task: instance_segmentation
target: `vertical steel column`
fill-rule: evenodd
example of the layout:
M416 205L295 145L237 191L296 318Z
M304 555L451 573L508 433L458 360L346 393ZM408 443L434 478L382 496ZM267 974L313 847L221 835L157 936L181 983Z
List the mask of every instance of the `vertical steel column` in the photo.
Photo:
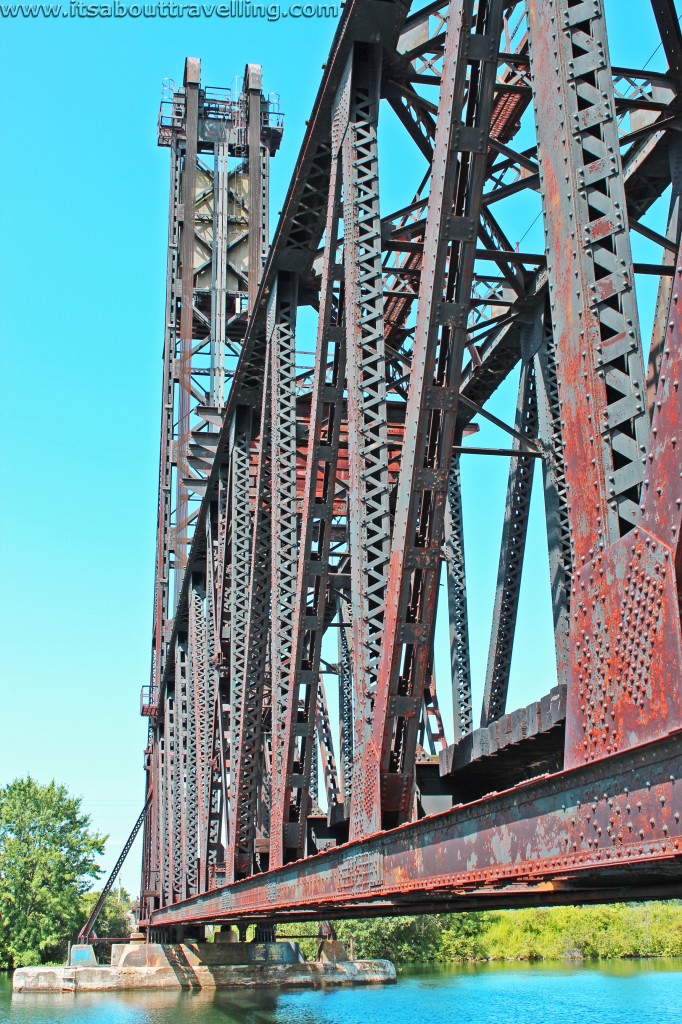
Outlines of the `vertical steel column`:
M550 580L558 681L562 684L566 683L569 663L570 604L572 561L564 463L564 443L561 430L561 416L556 369L556 357L549 306L544 300L538 314L542 316L544 327L543 343L535 356L535 379L538 409L538 431L545 453L543 461L543 479Z
M340 795L339 778L334 751L332 734L330 724L329 713L323 679L321 673L318 677L318 684L316 714L317 737L320 749L327 801L328 813L332 812L340 803ZM311 756L315 762L315 743L312 744Z
M262 737L260 753L256 829L256 870L264 870L266 862L264 855L267 847L267 854L269 859L269 841L271 826L272 788L272 699L271 678L268 658L265 677L265 687L262 714ZM264 841L259 850L259 838Z
M230 625L232 605L231 586L231 520L233 461L230 453L227 466L221 466L218 483L216 518L216 558L214 576L216 619L215 623L216 657L220 675L227 678L227 692L229 692L229 676L231 664L231 630Z
M448 499L445 510L444 530L448 603L454 743L471 733L473 726L470 658L464 541L461 486L460 455L456 453L452 455L448 484Z
M155 818L158 802L158 748L153 741L151 723L148 732L148 741L144 759L145 776L145 801L150 801L150 809L147 822L143 832L143 838L140 879L140 901L139 918L144 920L148 919L150 914L158 905L151 896L152 862L156 853L160 836L159 823ZM151 826L153 820L153 830Z
M317 749L314 739L311 742L311 750L310 759L311 763L310 770L310 779L308 788L310 805L308 813L315 812L319 806L319 777Z
M232 783L234 775L230 762L234 754L233 742L236 730L230 707L233 689L231 675L233 663L232 650L233 579L232 572L232 520L234 453L234 433L232 434L228 466L221 470L218 484L216 561L214 579L216 616L215 629L215 655L217 664L211 748L211 773L206 863L206 885L210 884L217 865L225 863L225 845L231 832L228 824L230 820ZM241 580L234 584L241 586Z
M143 861L141 893L141 916L147 920L151 912L161 905L161 861L164 832L162 816L163 785L161 767L161 747L158 724L154 728L154 736L151 742L151 749L149 754L150 770L148 778L147 797L151 796L150 818L144 829L144 843L147 851Z
M535 457L522 454L520 442L515 439L514 446L520 453L510 459L507 493L490 642L480 727L485 727L505 715L514 640L531 498ZM516 431L529 439L536 439L538 430L538 418L535 381L534 362L530 360L522 363L518 391L515 425ZM541 321L536 329L542 331Z
M682 87L682 32L680 28L679 17L674 0L650 0L659 31L664 52L669 65L669 73L675 83L678 93Z
M452 0L449 10L424 244L424 264L421 276L403 446L386 601L386 619L373 726L373 762L365 765L366 805L384 812L366 823L374 829L408 820L413 809L415 748L435 624L445 518L464 348L471 300L475 252L483 186L486 176L488 144L502 23L502 0Z
M340 739L340 746L342 769L342 789L344 817L348 818L350 814L350 801L352 789L353 751L353 694L351 660L344 618L345 603L340 597L337 601L338 617L338 651Z
M202 877L202 865L198 863L203 853L203 844L207 829L207 803L210 745L211 740L209 715L214 703L209 688L210 669L208 654L207 625L204 612L205 590L202 579L193 574L189 598L189 621L188 644L189 666L189 702L188 714L190 725L188 744L191 755L187 769L188 829L187 840L190 856L188 863L190 890L199 885Z
M210 829L209 824L211 793L213 753L213 725L219 685L219 666L223 660L217 624L217 598L215 584L215 570L218 547L216 539L217 525L217 510L215 502L210 511L207 527L206 587L205 616L203 620L205 660L204 695L199 705L203 707L198 757L202 766L199 790L199 879L200 891L206 888L207 870L207 855Z
M644 626L650 628L647 653L650 660L650 680L639 706L646 702L650 713L649 728L652 735L667 735L682 725L682 698L679 681L682 671L682 641L679 612L682 602L682 476L679 467L679 445L682 432L682 401L680 387L682 376L682 246L679 251L672 286L665 341L662 348L659 375L638 525L645 532L638 556L640 564L647 556L658 565L648 572L649 605ZM642 569L637 565L627 596L640 584Z
M652 434L646 460L647 468L637 525L649 532L670 551L664 556L666 581L676 590L676 598L682 597L682 478L679 449L682 439L682 393L680 385L682 378L682 248L680 246L671 291L671 300L667 318L668 324L661 359L659 379L652 424ZM679 707L680 701L679 676L668 666L669 695ZM680 620L675 615L675 601L671 600L667 611L676 622L678 639L680 632Z
M183 804L183 850L185 858L184 879L185 891L190 895L196 895L198 891L198 875L197 868L199 831L198 824L198 735L200 724L197 720L197 712L195 695L198 688L197 669L195 662L196 654L192 634L192 627L195 616L192 609L194 594L190 598L190 627L187 639L186 656L186 685L187 689L186 712L185 766L184 775Z
M348 403L349 523L353 644L351 650L354 692L355 752L353 792L351 803L351 836L364 834L371 826L362 790L362 757L371 732L371 720L384 619L390 536L389 510L385 346L384 342L382 254L377 140L382 52L378 46L356 44L341 91L341 105L348 110L348 125L342 144L344 207L344 253Z
M173 889L176 899L184 899L187 894L187 796L186 792L188 745L188 678L187 640L184 636L178 638L175 649L174 713L173 718L174 757L172 763L171 794L172 803L173 843Z
M286 799L294 769L289 760L289 725L292 715L294 724L299 718L298 694L291 685L296 627L295 616L299 547L297 505L296 335L296 320L298 300L298 276L283 270L278 274L271 307L272 329L270 349L273 513L271 524L271 649L272 727L272 799L270 839L270 864L281 862L289 844L282 825L287 820Z
M185 568L188 551L187 535L189 510L188 491L183 479L189 475L188 456L191 437L191 365L193 342L195 214L199 87L200 81L200 62L189 57L185 66L185 141L181 185L182 213L181 248L181 267L182 283L180 329L180 350L176 368L179 391L179 406L176 451L177 476L175 565L176 571L176 600L181 576Z
M298 565L294 585L289 677L279 676L281 627L273 624L273 782L270 839L270 867L302 855L305 838L305 820L309 806L309 784L314 749L315 709L327 596L331 534L334 505L345 366L337 267L340 179L338 152L340 141L340 122L336 116L326 219L320 303L308 439Z
M429 746L430 754L435 754L447 747L438 698L434 653L432 648L428 665L421 712L421 722L420 729Z
M166 793L166 829L167 843L164 878L166 897L166 903L173 903L179 896L179 891L176 887L176 877L181 871L181 863L176 869L176 859L180 856L176 836L179 835L180 827L176 797L176 791L178 771L177 762L176 701L174 692L166 696L165 707L165 727L164 731L166 752L165 763Z
M666 275L660 277L647 369L647 401L650 418L654 413L654 405L658 384L662 354L668 328L667 316L670 304L674 279ZM678 248L682 232L682 141L673 136L669 144L669 158L672 188L666 237ZM676 253L664 248L661 261L663 266L675 266ZM679 35L679 26L675 18Z
M221 409L225 401L225 356L227 317L226 311L227 291L229 186L228 169L228 141L216 142L214 153L213 206L212 300L211 305L211 404Z
M161 906L168 905L172 900L172 853L171 836L172 820L170 812L171 807L169 762L170 748L169 741L172 706L167 697L164 704L164 716L163 727L159 726L159 774L158 779L159 791L158 796L160 839L159 841L160 849L159 865L160 869L159 888Z
M220 697L216 694L211 719L211 749L209 767L209 798L203 862L204 874L201 881L204 889L210 889L212 880L211 875L215 870L216 864L224 859L224 851L220 849L221 828L224 805L224 795L221 765L222 755L219 726L220 704Z
M231 833L234 827L234 816L231 812L230 801L230 778L234 771L234 752L230 745L231 706L220 687L217 694L218 728L217 738L219 750L220 764L221 812L219 816L218 842L222 851L222 860L224 861L227 848L231 840Z
M600 0L530 0L528 8L531 64L548 262L551 304L564 439L569 510L575 565L581 565L601 545L608 544L631 529L637 514L649 428L621 158L605 23Z
M165 630L169 612L170 587L171 523L173 501L172 486L174 409L175 314L178 261L180 186L179 161L177 144L171 148L169 217L163 369L160 467L156 549L156 565L154 607L154 631L152 661L151 700L158 696L158 690L164 670L167 640Z
M257 805L260 777L262 722L266 659L271 601L270 586L271 563L270 550L272 508L272 488L271 417L270 397L272 372L268 362L274 331L274 308L268 316L266 362L261 411L254 513L253 540L249 578L249 597L246 630L246 653L241 720L237 721L238 743L233 752L234 796L232 806L232 828L227 859L227 874L230 881L252 874L253 866ZM276 300L274 292L270 303L274 307Z
M214 875L218 866L225 862L225 842L229 842L230 837L227 827L227 815L229 756L228 738L229 734L229 705L220 691L215 697L211 738L210 782L206 853L205 861L206 871L204 882L206 888L210 888L215 881Z
M653 705L645 719L639 709L650 660L646 653L641 665L624 644L641 629L632 616L633 594L647 585L640 577L637 554L638 538L629 536L637 521L649 429L618 130L603 10L598 0L530 0L529 9L530 48L560 408L574 577L572 593L565 763L567 767L609 755L666 729ZM678 656L670 651L670 665Z
M262 273L264 258L268 242L267 201L267 172L268 150L261 145L261 133L262 71L260 65L250 64L246 66L243 89L247 103L247 127L249 182L249 243L248 304L249 313L253 308Z
M230 458L231 464L231 485L229 526L231 559L229 596L230 600L230 745L232 764L230 783L230 813L234 814L235 800L236 768L235 759L239 744L246 675L248 612L249 608L249 587L251 563L251 538L252 534L250 488L250 465L251 411L240 407L235 413L232 429Z
M568 691L565 762L568 767L588 763L672 734L682 729L682 638L680 630L680 528L682 524L682 487L679 462L679 443L682 414L679 383L682 358L682 256L676 268L648 452L640 508L634 530L605 549L600 548L576 573L571 600L571 659Z

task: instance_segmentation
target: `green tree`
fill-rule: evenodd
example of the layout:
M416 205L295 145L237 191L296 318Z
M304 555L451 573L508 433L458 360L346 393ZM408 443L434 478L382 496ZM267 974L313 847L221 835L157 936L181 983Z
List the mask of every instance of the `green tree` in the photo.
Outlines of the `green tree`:
M443 929L441 946L438 959L446 961L471 960L482 960L488 958L488 950L486 942L487 932L496 921L499 915L494 912L482 911L456 914L443 916L441 920Z
M442 925L438 917L430 915L420 917L397 917L372 920L342 921L336 923L338 938L348 946L352 934L354 941L354 951L356 959L389 959L397 963L424 962L440 959Z
M132 905L130 897L125 889L121 889L120 896L118 891L111 892L106 898L95 925L95 933L99 938L112 937L128 937L131 930L131 921ZM90 891L85 894L82 901L81 919L79 923L79 928L86 922L100 895L100 892Z
M89 830L90 818L81 812L81 801L69 795L65 787L52 783L42 786L29 776L12 782L0 789L0 968L36 965L63 954L68 937L75 932L82 917L82 898L89 885L89 879L96 879L101 872L95 858L103 852L106 837Z

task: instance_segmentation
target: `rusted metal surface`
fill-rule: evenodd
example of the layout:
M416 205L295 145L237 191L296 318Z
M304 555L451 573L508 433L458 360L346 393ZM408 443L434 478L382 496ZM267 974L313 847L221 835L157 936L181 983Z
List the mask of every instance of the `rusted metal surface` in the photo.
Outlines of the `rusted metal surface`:
M274 238L266 254L268 165L282 131L275 103L263 100L259 68L249 65L242 99L200 88L196 63L160 118L159 139L171 154L171 195L152 680L141 701L149 726L142 921L156 931L208 921L257 921L679 894L682 730L680 366L679 144L676 139L682 39L670 2L651 0L669 72L612 67L602 0L444 0L422 5L393 0L350 0L343 11ZM473 706L475 664L467 585L480 566L467 538L475 515L462 499L467 459L484 466L510 457L481 719ZM524 568L538 537L530 515L532 488L540 489L558 687L525 708L507 708ZM660 275L646 377L634 274ZM544 242L514 238L514 203L543 214ZM382 157L381 120L388 106L401 131L405 164ZM409 197L395 213L381 215L379 195L398 165ZM660 265L637 255L635 235L661 247ZM656 201L672 184L671 208L659 220ZM504 413L502 395L517 385L518 402ZM437 632L439 599L446 604L447 631ZM498 431L496 439L469 440L479 427ZM444 679L439 646L450 652ZM187 211L196 227L191 255Z
M677 888L681 877L682 827L680 823L682 775L679 735L673 739L535 782L337 849L296 864L217 891L154 915L154 925L206 920L235 920L246 916L276 920L318 914L370 912L393 913L463 899L468 907L510 904L535 892L541 902L545 893L557 902L574 900L594 886L606 887L612 876L615 892L631 873L634 881L645 866L652 888L668 875Z

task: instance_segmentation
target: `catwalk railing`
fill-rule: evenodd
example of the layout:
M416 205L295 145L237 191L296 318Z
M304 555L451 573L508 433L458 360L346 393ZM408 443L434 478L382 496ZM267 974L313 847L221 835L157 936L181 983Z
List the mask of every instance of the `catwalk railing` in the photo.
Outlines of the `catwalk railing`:
M679 580L682 495L680 445L680 103L682 36L672 0L641 1L642 14L659 33L662 70L612 65L602 0L451 0L414 8L394 0L351 0L344 9L281 215L261 272L267 229L267 157L274 140L256 77L244 91L248 240L242 285L248 311L233 373L218 401L194 383L188 393L212 431L201 451L201 498L191 516L191 542L169 533L158 564L175 552L175 598L156 601L154 683L142 702L150 723L142 920L155 929L218 920L256 920L675 894L680 886L682 719ZM216 235L212 251L209 374L225 383L224 270L231 264ZM492 544L486 512L499 491L501 533L490 631L483 637L477 588ZM537 644L545 621L550 638L519 708L508 712L515 659ZM182 337L191 336L202 316L186 295L179 306ZM531 615L523 614L524 585L540 595ZM180 139L188 118L186 102L177 104ZM162 442L182 460L182 437L170 444ZM482 700L479 729L474 721L474 698Z

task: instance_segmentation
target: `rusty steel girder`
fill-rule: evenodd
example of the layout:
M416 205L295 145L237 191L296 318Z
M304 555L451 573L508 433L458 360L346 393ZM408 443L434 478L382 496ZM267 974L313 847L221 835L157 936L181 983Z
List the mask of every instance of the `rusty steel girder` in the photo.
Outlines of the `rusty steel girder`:
M306 860L206 894L155 915L153 925L178 925L195 922L346 916L416 912L434 909L481 909L540 902L573 902L590 898L590 889L599 886L599 898L641 898L649 890L679 893L682 834L680 823L682 764L678 737L549 777L327 852Z
M272 244L266 251L268 162L280 142L281 118L263 95L259 68L249 65L242 98L200 88L196 61L160 122L160 140L171 148L171 211L153 671L141 705L150 722L141 922L157 933L203 923L430 911L679 895L682 878L682 639L680 613L682 479L680 173L682 35L671 0L650 0L668 70L612 66L603 0L433 0L351 0L344 8ZM465 466L475 458L482 471L502 457L509 463L489 645L473 660L469 583L479 568ZM524 569L540 547L550 581L555 669L544 696L521 708L507 708ZM634 276L659 278L647 362ZM545 228L535 244L517 237L519 201ZM475 668L486 662L479 729L474 704ZM398 179L407 200L391 215L381 210ZM543 506L547 535L531 526L533 488ZM386 157L380 126L388 108L396 137ZM637 259L641 238L662 250L659 263ZM489 427L505 437L502 443L473 437ZM437 627L439 599L446 604L447 630ZM670 188L668 216L656 201ZM188 212L198 235L190 247Z

